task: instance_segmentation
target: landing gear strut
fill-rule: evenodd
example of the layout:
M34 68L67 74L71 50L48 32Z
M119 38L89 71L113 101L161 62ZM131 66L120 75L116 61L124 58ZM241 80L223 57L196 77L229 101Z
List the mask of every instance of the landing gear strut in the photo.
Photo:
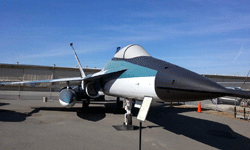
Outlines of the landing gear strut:
M90 99L86 99L88 100L83 100L82 103L82 111L86 110L89 106L90 102Z
M125 116L125 120L124 124L127 125L132 125L132 116L131 112L132 106L132 100L125 99L127 100L125 100L126 102L125 109L126 111Z
M112 126L117 130L120 131L123 131L134 130L134 126L132 124L132 116L131 112L132 106L132 100L126 99L125 100L126 104L124 110L125 108L126 112L124 115L124 121L123 125ZM118 108L122 107L122 102L120 103L119 100L121 99L117 98L117 104L119 104L121 105L117 105L117 109Z

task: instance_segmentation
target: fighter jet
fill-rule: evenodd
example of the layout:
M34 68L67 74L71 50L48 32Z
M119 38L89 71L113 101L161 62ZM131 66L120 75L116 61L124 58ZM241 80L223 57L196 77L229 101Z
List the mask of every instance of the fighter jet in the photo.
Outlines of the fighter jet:
M139 100L143 101L145 97L150 97L153 101L178 102L193 101L209 99L226 96L232 96L246 98L250 98L250 92L234 90L228 89L203 76L178 66L153 57L142 47L136 44L129 45L121 49L118 48L113 58L109 61L107 63L103 69L99 72L86 76L82 68L72 43L71 45L81 73L81 77L46 80L0 83L1 85L10 84L31 84L42 82L56 82L67 81L67 88L62 89L59 95L59 101L63 106L72 107L76 101L87 95L91 98L95 98L99 97L101 92L102 92L106 95L125 98L126 102L125 110L127 111L125 115L125 125L132 125L132 119L131 110L132 100ZM73 88L69 84L70 81L81 81L81 85ZM88 105L88 102L83 101L83 105Z

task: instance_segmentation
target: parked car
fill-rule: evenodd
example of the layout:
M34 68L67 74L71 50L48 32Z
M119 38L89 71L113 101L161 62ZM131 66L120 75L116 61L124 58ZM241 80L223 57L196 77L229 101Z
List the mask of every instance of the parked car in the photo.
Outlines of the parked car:
M221 97L215 98L211 100L213 104L224 104L235 105L239 106L241 104L242 98L237 97L225 96L226 97ZM225 88L236 90L238 90L245 91L239 87L227 87Z

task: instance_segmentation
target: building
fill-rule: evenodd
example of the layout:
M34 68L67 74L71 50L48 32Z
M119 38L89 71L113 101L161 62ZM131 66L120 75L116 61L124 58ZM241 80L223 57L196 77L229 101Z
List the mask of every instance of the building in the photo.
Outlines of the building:
M13 64L0 64L0 81L6 82L25 81L39 80L50 79L54 79L72 77L80 77L81 75L78 67L67 67L47 66L29 65ZM66 82L61 82L57 83L44 83L33 85L28 84L16 85L8 85L0 86L0 90L17 90L26 91L59 91L62 87L66 86ZM84 71L86 75L91 74L92 74L101 70L102 69L88 68L83 68ZM81 82L73 81L75 82L70 82L70 85L79 85L80 83Z

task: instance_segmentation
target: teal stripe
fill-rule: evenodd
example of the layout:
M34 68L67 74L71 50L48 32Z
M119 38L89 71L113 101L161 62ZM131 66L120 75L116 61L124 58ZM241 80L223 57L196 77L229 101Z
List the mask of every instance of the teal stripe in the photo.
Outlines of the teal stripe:
M124 61L117 61L111 60L105 65L104 70L109 70L106 73L114 72L119 71L124 69L128 69L118 78L125 78L140 77L144 77L155 76L157 72L158 71L148 68L138 65Z

